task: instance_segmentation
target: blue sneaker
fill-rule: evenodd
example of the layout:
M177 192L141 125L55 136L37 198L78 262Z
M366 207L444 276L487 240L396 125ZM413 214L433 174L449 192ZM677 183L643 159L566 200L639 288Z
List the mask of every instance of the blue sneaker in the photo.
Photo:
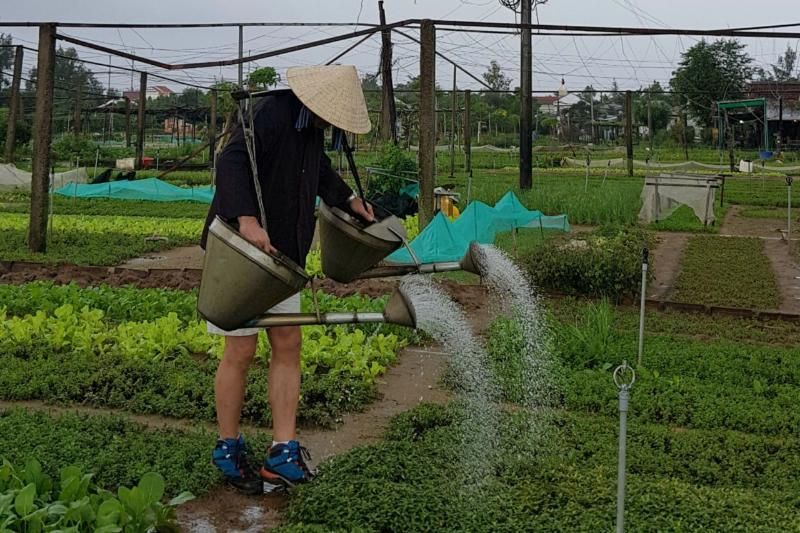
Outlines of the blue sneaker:
M265 482L265 491L270 491L267 485L277 488L290 489L297 485L311 480L313 476L305 461L311 459L309 452L306 448L300 445L298 441L292 440L285 444L281 443L274 445L270 449L260 473Z
M263 482L255 469L249 463L247 459L247 447L244 439L241 435L236 439L230 439L218 440L212 454L212 460L214 464L223 474L227 483L243 493L251 495L260 494L264 492Z

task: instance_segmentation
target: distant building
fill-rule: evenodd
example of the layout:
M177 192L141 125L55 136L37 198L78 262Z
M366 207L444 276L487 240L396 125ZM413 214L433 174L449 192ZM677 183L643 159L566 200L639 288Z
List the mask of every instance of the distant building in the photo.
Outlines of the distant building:
M543 115L556 116L559 107L562 113L569 109L573 105L579 101L579 99L577 95L570 93L559 99L559 97L555 95L533 96L534 102L539 105L539 113Z
M148 87L145 94L147 99L154 99L163 96L170 96L175 93L168 87L161 85L154 86ZM133 90L131 91L124 91L123 96L128 98L134 102L138 101L139 95L139 90Z
M782 130L782 149L800 149L800 82L796 81L779 82L775 81L759 81L749 83L746 90L748 98L765 98L767 103L766 110L771 142L775 141Z

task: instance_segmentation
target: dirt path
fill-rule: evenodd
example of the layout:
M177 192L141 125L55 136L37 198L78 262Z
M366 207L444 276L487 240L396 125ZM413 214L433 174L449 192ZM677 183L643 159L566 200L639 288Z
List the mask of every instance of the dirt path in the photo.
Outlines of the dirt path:
M769 259L779 287L782 298L782 302L778 310L783 312L792 313L800 313L800 269L791 256L787 242L776 240L764 240L764 253Z
M192 246L175 248L135 258L119 265L124 268L143 269L151 268L156 269L179 269L183 268L198 269L202 269L203 265L203 252L200 246Z
M445 355L436 348L408 348L401 353L398 364L388 370L381 380L378 389L381 399L369 405L364 412L344 415L341 425L331 430L306 429L298 431L298 437L313 454L313 464L317 465L332 456L343 453L355 447L379 440L390 418L423 402L446 402L450 395L438 386L439 379L445 367ZM221 486L205 496L180 507L178 514L182 530L199 533L244 531L251 532L268 530L280 525L281 509L287 504L284 497L266 496L257 498L241 496Z
M781 239L781 230L786 229L786 222L778 219L742 217L741 213L743 209L740 205L732 205L727 213L720 229L720 235L727 236L739 236L769 238L774 239L776 238Z
M651 261L653 265L653 278L648 287L648 298L660 300L668 300L675 282L680 272L681 260L690 235L685 233L663 232L657 232L658 243L651 253Z

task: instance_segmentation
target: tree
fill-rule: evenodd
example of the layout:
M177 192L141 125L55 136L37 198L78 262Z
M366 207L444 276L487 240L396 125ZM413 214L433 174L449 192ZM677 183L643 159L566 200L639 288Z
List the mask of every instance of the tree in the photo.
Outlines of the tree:
M492 90L505 91L509 90L511 83L511 79L505 76L501 69L500 65L494 60L492 60L486 72L482 76L486 83L490 86Z
M797 52L788 45L787 48L783 55L778 57L777 64L772 64L771 67L773 71L774 80L779 82L792 81L798 81L798 77L796 76Z
M82 63L77 52L74 48L63 48L59 47L56 52L54 75L54 115L60 116L68 115L74 111L79 88L81 95L81 106L84 110L104 103L107 99L102 83L98 81L93 72ZM37 67L32 67L29 74L29 79L26 83L26 92L33 93L38 76Z
M10 71L13 62L14 50L11 46L12 44L12 35L0 33L0 71L6 72ZM5 73L0 76L0 89L10 84L10 79L6 80Z
M635 102L634 114L637 122L642 125L648 125L648 99L649 101L654 133L660 130L666 129L669 124L672 113L672 106L667 95L664 94L662 86L656 80L652 85L644 89Z
M745 45L734 39L722 39L711 43L703 40L690 48L682 54L682 59L670 82L672 89L680 94L682 100L688 99L689 112L705 126L712 126L715 101L741 98L744 94L745 86L755 72L752 66L753 59L744 51Z
M265 89L276 85L281 80L280 76L273 67L262 67L256 69L249 74L247 81L247 85L250 90Z

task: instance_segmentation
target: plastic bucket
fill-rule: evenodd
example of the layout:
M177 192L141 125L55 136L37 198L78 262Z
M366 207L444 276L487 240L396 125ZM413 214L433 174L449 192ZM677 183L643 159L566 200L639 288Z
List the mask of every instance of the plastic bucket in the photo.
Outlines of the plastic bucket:
M354 280L363 272L376 265L402 245L406 235L405 229L397 217L390 216L378 222L366 225L338 208L328 206L320 201L319 216L320 243L322 268L325 275L337 282L346 283Z
M228 331L240 328L249 321L263 314L270 308L298 292L306 285L309 279L304 270L283 254L269 254L261 250L245 239L229 225L217 217L210 225L197 308L201 316L218 327Z

